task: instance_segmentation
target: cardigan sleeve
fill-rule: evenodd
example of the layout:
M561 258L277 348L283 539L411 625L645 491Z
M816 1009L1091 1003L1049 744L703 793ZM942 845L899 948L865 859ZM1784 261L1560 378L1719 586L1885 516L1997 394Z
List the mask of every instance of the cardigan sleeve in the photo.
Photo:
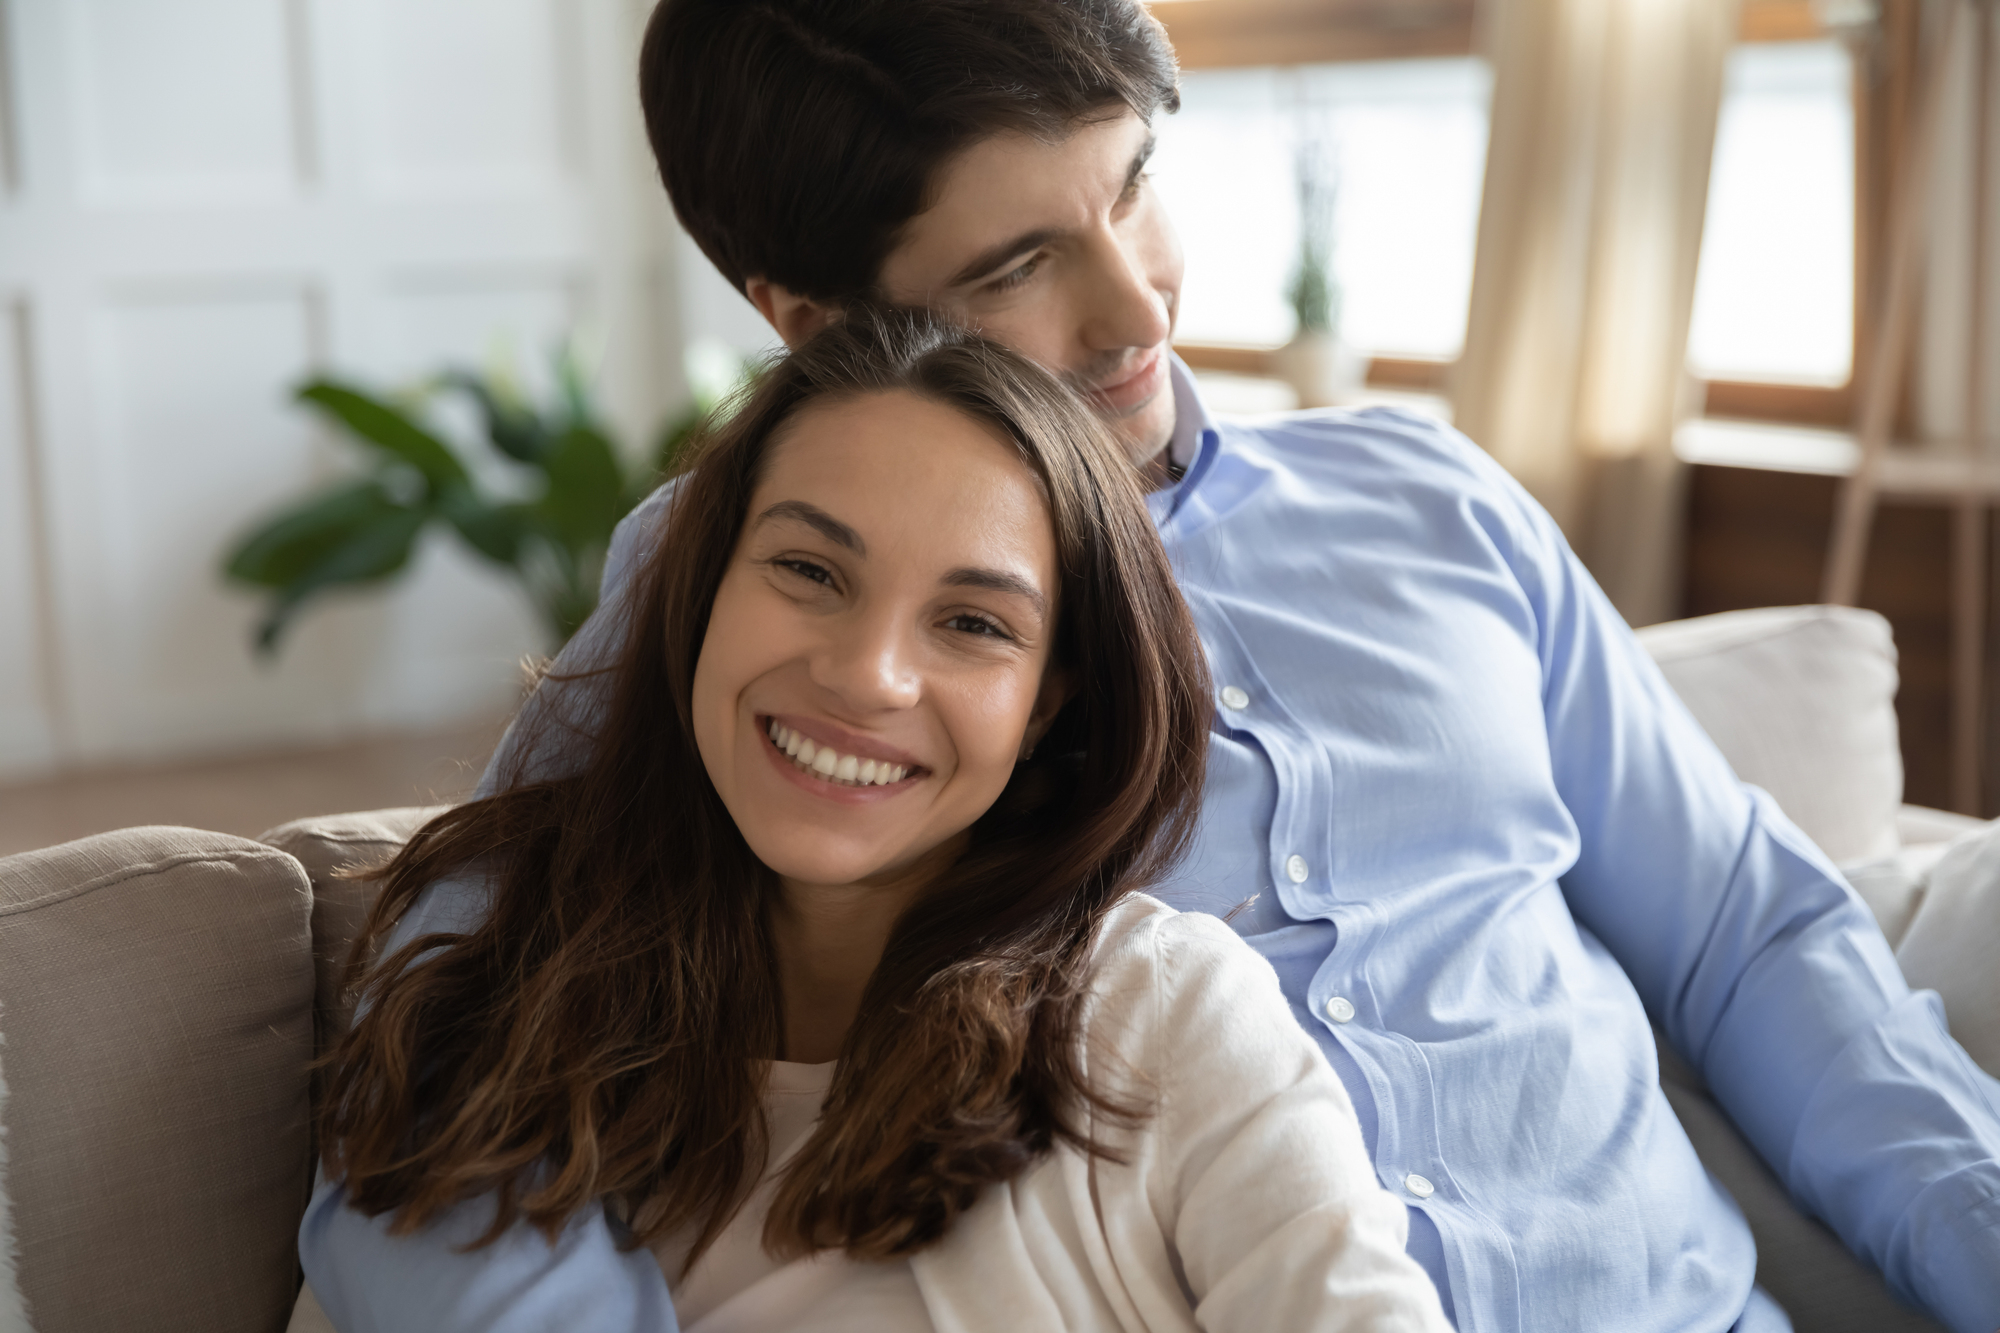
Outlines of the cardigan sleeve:
M1156 1156L1147 1190L1163 1233L1170 1239L1203 1330L1314 1330L1320 1333L1438 1333L1449 1328L1431 1279L1406 1253L1407 1209L1377 1181L1351 1101L1321 1052L1295 1021L1270 966L1216 918L1188 913L1161 919L1157 933L1156 1013L1143 1045L1157 1091Z

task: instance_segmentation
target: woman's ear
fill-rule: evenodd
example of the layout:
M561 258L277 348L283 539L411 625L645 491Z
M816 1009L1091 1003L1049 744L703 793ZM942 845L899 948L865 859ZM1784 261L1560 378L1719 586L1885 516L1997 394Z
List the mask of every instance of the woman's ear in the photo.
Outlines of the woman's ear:
M796 293L765 278L755 277L746 280L744 290L747 297L778 334L789 349L795 349L840 316L837 309Z
M1075 692L1074 674L1069 669L1050 666L1045 672L1039 693L1024 734L1018 761L1025 761L1031 757L1036 745L1052 724L1064 705L1072 698Z

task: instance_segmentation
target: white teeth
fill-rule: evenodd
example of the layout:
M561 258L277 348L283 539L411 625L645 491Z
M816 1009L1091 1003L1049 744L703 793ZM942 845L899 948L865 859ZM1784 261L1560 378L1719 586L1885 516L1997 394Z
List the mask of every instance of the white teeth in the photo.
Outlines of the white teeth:
M908 767L839 753L831 747L818 744L796 731L773 720L767 728L767 733L775 746L801 766L816 775L844 785L889 785L903 780L910 771Z

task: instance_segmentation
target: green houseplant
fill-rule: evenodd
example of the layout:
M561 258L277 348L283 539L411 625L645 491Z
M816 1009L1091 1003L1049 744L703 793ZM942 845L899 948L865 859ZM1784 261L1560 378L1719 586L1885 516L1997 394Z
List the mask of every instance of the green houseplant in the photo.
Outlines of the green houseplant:
M735 372L721 371L712 348L688 357L695 400L663 429L646 464L631 471L594 407L575 355L566 347L555 356L555 389L548 402L536 405L501 371L446 370L402 395L382 395L329 376L301 384L295 396L362 449L367 465L362 473L316 491L270 516L235 544L223 559L226 578L270 593L255 639L258 652L272 655L296 614L330 591L383 585L407 568L420 536L431 527L449 528L477 556L509 570L519 581L548 630L552 648L562 646L594 608L603 563L613 528L668 472L696 430L748 373L745 363L724 357ZM454 395L470 404L501 467L474 467L427 420L429 407Z
M1366 368L1358 354L1339 340L1342 291L1333 267L1339 176L1338 163L1330 132L1302 115L1294 163L1298 205L1299 243L1286 293L1296 319L1295 336L1275 353L1276 372L1296 389L1301 408L1332 406L1348 401L1361 386Z

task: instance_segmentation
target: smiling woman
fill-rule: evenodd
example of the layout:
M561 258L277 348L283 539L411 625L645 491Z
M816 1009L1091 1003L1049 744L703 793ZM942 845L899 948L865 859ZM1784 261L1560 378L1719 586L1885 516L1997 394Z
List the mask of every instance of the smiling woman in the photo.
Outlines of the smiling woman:
M1016 353L920 315L855 311L776 367L683 473L645 567L586 765L569 777L540 778L531 735L500 792L433 820L394 861L354 959L386 955L364 983L359 1019L331 1056L319 1185L300 1247L317 1296L340 1327L523 1330L554 1308L563 1327L660 1329L660 1288L688 1333L779 1327L820 1330L971 1328L966 1310L996 1296L1045 1310L1048 1328L1192 1328L1192 1298L1211 1328L1442 1328L1436 1293L1403 1250L1406 1213L1374 1180L1344 1088L1288 1013L1270 969L1215 919L1177 915L1137 893L1181 853L1200 786L1210 705L1202 652L1128 462L1085 404ZM482 919L444 924L418 897L452 873L484 881ZM635 1318L590 1317L608 1299Z

